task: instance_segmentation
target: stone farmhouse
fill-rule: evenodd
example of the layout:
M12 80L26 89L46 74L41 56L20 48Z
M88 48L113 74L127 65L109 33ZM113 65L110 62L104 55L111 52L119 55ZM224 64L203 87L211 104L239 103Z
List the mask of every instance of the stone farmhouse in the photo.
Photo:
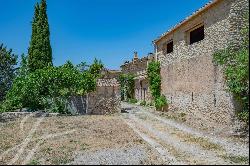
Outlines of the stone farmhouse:
M135 87L134 98L138 100L139 101L151 101L152 97L150 93L149 84L149 82L147 76L147 67L149 63L150 62L154 60L154 54L150 53L147 56L140 59L139 60L138 55L136 51L134 54L134 57L131 62L126 62L121 66L122 72L122 73L126 74L130 73L135 75Z
M248 0L213 0L178 24L155 40L153 42L155 49L152 59L160 62L161 66L161 77L162 81L161 90L162 94L166 96L170 102L170 109L182 111L191 116L193 121L189 123L197 123L201 127L206 128L206 124L216 124L221 130L228 129L227 131L231 131L233 125L236 105L231 95L227 93L224 78L220 67L213 62L213 54L218 50L226 48L230 43L237 47L240 43L241 39L240 34L240 30L243 25L244 20L243 13L248 10L249 4ZM136 56L133 61L121 66L123 72L137 73L138 76L143 75L142 79L137 79L135 87L135 98L144 100L143 91L148 89L148 83L145 74L140 73L140 71L145 71L148 61L148 57L143 58L139 61ZM148 90L146 96L150 96Z

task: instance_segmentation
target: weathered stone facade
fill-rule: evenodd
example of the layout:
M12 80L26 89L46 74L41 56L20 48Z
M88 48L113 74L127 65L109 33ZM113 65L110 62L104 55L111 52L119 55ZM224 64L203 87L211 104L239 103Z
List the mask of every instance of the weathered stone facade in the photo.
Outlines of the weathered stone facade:
M97 86L95 91L84 96L75 96L71 98L70 104L73 109L76 113L81 114L88 114L103 115L107 114L120 113L121 111L120 86L118 80L117 82L117 77L118 77L120 73L119 71L115 71L103 70L101 74L103 74L101 78L97 80Z
M242 25L242 11L248 9L248 0L215 0L204 7L156 40L154 42L156 49L156 58L161 64L161 72L162 84L161 88L162 92L170 101L170 105L172 109L184 111L195 119L192 123L199 123L198 125L205 128L207 124L216 124L222 130L226 129L226 131L231 130L235 109L233 100L231 95L225 91L226 88L224 78L220 67L213 63L213 55L216 50L223 49L227 47L229 43L234 43L237 45L240 39L239 30ZM204 26L204 39L196 43L190 44L190 31L199 26ZM165 49L166 42L173 41L173 52L166 54Z
M127 62L121 66L122 72L122 73L126 74L130 73L135 75L135 87L134 98L138 100L139 101L150 101L152 97L150 91L149 86L149 82L147 76L147 69L148 63L154 60L154 54L150 54L147 56L140 59L138 57L137 52L135 52L132 62Z
M106 114L120 113L121 111L121 107L120 90L120 86L116 78L112 78L114 79L99 79L97 83L97 86L96 91L87 95L88 106L87 110L87 114L103 115Z

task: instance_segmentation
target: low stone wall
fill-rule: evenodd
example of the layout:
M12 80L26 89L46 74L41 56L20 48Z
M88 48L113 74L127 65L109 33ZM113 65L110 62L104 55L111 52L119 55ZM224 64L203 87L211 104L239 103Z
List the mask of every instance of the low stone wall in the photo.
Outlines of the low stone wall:
M39 112L9 112L1 113L0 116L0 122L2 122L11 121L19 118L23 118L27 116L34 117L43 117L41 116L48 117L59 116L59 113L48 113L37 111Z

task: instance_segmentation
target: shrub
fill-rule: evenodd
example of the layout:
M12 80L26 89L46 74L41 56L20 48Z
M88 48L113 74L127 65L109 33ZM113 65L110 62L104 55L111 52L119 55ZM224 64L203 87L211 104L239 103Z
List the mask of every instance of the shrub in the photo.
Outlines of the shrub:
M130 99L132 98L128 99L128 102L134 104L138 102L137 99L132 99L134 98Z
M157 98L156 98L155 102L155 106L157 110L159 110L166 106L168 106L168 101L165 96L161 95L163 96L161 96Z
M141 107L142 106L146 106L146 104L147 104L145 100L144 100L140 102Z
M134 96L134 88L135 84L134 79L134 75L132 74L122 74L119 76L119 80L121 88L121 99L124 100L125 98L130 99L132 99Z
M154 106L154 102L150 102L145 105L147 106Z

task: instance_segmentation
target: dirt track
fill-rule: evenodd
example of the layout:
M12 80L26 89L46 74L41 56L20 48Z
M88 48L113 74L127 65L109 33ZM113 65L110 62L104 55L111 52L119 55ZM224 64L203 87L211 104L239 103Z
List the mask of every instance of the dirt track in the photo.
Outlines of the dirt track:
M249 164L249 152L248 145L212 135L207 135L201 131L197 131L173 120L157 115L154 111L138 106L122 103L122 107L128 112L120 115L108 116L93 116L36 118L28 117L10 122L0 123L0 165L7 164L99 164L103 165L124 164L128 165L133 164L137 165L142 164L239 164Z
M125 122L139 135L155 149L157 150L166 164L249 164L249 150L248 145L237 142L223 138L205 134L200 131L197 131L175 121L161 117L157 115L152 111L146 110L142 107L123 103L123 107L128 113L123 115Z

